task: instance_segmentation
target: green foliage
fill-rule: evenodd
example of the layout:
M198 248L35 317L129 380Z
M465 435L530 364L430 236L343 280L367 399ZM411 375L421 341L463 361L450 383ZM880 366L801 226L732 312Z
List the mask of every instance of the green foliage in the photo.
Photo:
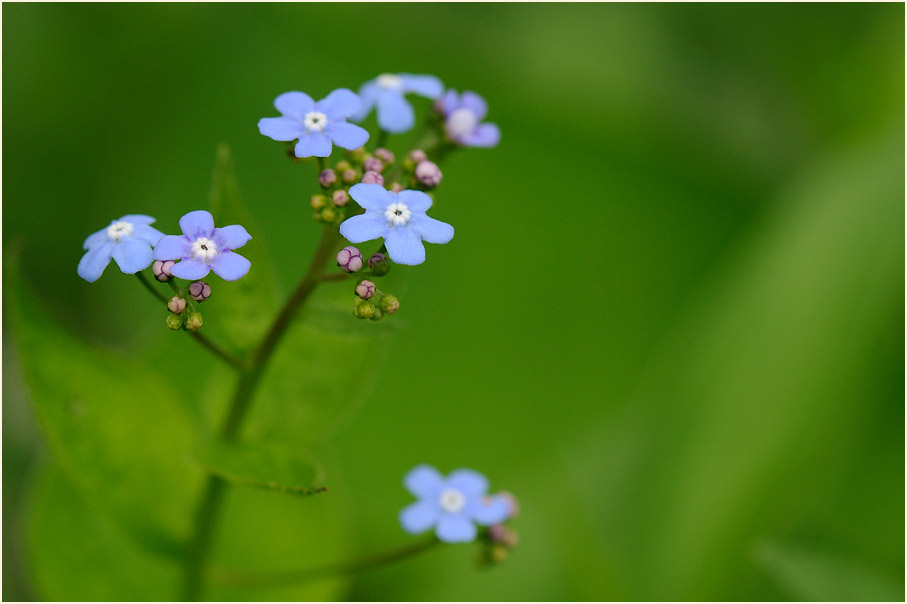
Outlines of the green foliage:
M292 495L307 496L323 493L326 489L323 469L312 460L300 456L298 451L265 444L226 443L219 441L207 442L196 454L196 459L206 471L216 474L234 484L274 490Z

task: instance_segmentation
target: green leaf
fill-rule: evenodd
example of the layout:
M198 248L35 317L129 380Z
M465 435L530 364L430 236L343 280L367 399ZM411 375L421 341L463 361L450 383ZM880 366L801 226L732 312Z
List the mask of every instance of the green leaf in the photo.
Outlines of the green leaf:
M278 447L239 443L227 443L216 441L205 444L196 454L197 461L208 471L218 475L232 483L277 491L300 496L309 496L327 491L324 485L324 471L315 462L291 450Z
M216 165L213 174L210 195L211 210L216 225L223 226L237 224L243 225L253 238L237 252L251 261L250 272L237 282L225 282L217 286L216 301L209 302L211 311L204 313L206 329L212 333L223 334L231 349L243 352L251 350L264 334L277 311L280 290L277 278L263 243L262 232L240 197L229 147L222 143L218 148Z

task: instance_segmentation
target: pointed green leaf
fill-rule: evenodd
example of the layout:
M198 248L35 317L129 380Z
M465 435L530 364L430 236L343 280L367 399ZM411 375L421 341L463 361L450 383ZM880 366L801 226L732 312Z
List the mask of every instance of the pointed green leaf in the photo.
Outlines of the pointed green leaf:
M308 496L325 492L323 469L309 458L292 449L260 444L228 443L217 441L207 443L196 452L196 459L205 470L220 476L231 483L278 491L293 495Z

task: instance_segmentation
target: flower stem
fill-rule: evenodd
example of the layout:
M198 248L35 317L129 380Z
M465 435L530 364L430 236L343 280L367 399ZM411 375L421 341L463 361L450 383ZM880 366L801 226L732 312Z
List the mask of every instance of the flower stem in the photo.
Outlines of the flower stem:
M245 573L220 569L212 569L211 578L220 584L235 587L275 587L298 584L330 576L352 574L379 567L413 557L441 543L433 536L430 540L413 543L406 546L353 560L296 570L273 573Z

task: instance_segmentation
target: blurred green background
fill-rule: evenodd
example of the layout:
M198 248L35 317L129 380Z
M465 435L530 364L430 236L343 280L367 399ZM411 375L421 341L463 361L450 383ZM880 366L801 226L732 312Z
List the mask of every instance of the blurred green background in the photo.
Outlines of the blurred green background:
M209 592L225 599L484 600L901 600L904 596L904 5L765 5L109 5L4 4L3 12L3 240L6 260L16 244L35 305L48 308L71 333L120 358L150 363L169 376L177 410L196 418L199 400L223 391L212 359L166 328L156 303L113 266L93 285L75 275L83 238L125 213L151 213L169 234L186 211L205 207L218 143L230 144L240 189L259 225L254 235L273 257L284 293L306 266L318 232L305 201L315 191L311 166L293 164L255 126L280 92L299 89L317 98L389 71L437 74L448 86L482 93L503 133L499 148L458 153L448 159L433 216L456 226L456 238L447 246L429 246L424 266L395 269L401 306L384 360L355 366L375 382L324 429L331 437L313 445L326 466L330 492L310 500L235 490L215 558L235 565L293 568L410 543L398 525L397 511L411 500L400 480L417 463L478 469L521 500L520 545L500 568L476 570L474 546L446 546L409 561L298 591ZM47 376L71 349L50 332L19 336L9 306L25 292L7 263L4 270L3 391L3 599L169 599L178 563L123 537L105 498L71 476L38 430L22 376L21 350L45 350ZM134 449L133 434L180 456L195 432L180 433L172 417L127 395L110 392L124 427L123 451ZM175 498L182 488L130 475L151 501ZM211 300L205 328L218 335L217 303ZM400 153L410 139L402 134L389 142Z

